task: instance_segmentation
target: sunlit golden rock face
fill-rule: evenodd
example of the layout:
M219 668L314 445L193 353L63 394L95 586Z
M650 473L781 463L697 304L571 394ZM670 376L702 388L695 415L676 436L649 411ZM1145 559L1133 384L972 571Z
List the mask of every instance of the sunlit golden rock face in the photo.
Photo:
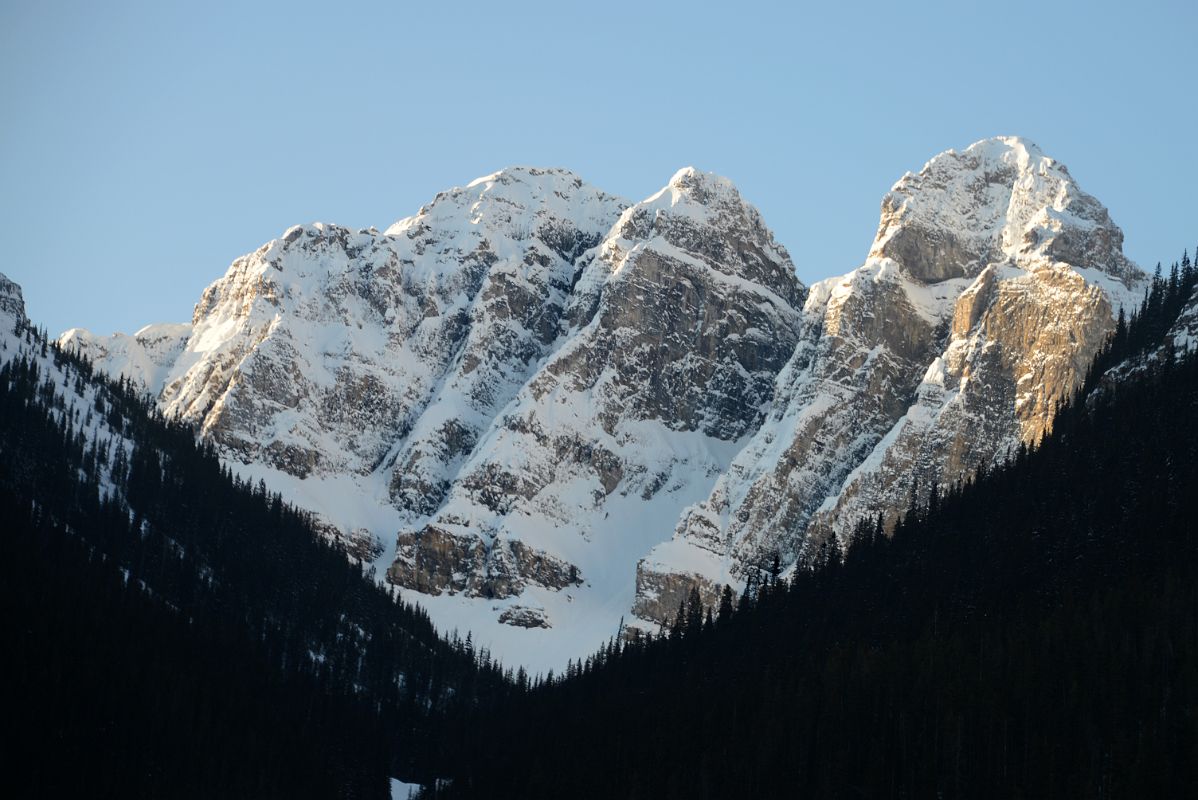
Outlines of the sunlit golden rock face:
M913 486L925 497L932 484L946 486L1006 457L1021 442L1034 443L1050 428L1055 408L1077 388L1093 355L1113 327L1117 307L1135 302L1144 275L1121 254L1122 234L1098 201L1081 190L1065 168L1022 139L1007 137L979 142L962 152L949 151L899 180L883 200L878 232L865 265L845 275L812 286L804 311L805 332L789 364L781 371L768 417L706 500L684 511L673 540L640 563L641 585L665 585L664 575L692 573L703 588L722 582L742 583L748 574L767 568L777 554L786 565L812 558L829 535L846 539L860 519L881 516L889 526L909 504ZM687 591L670 583L674 595Z

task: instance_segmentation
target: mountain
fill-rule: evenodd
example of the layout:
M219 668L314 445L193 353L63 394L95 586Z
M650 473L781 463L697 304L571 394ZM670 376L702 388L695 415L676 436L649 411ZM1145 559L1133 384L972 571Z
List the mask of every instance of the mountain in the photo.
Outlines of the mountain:
M796 343L802 289L786 254L728 181L684 169L658 194L627 209L581 271L567 317L573 325L561 345L508 406L464 466L444 505L422 527L400 532L398 557L388 576L398 584L434 594L452 590L484 600L514 622L540 629L520 638L560 664L585 649L585 635L593 647L614 633L632 603L636 561L668 530L682 508L706 494L743 439L755 428L771 396L773 379ZM540 633L561 628L563 636Z
M154 359L141 348L131 347L129 363L115 366L110 356L118 347L76 330L62 340L79 344L84 354L145 384L166 412L194 422L244 474L263 479L322 517L328 531L350 541L361 558L393 555L395 533L403 519L435 509L452 473L499 408L506 404L557 336L560 317L575 276L574 262L610 227L626 203L589 187L565 171L515 168L439 195L426 207L381 233L319 224L295 227L254 253L236 260L223 278L207 288L196 307L186 343L159 383L146 380L134 364Z
M645 202L629 204L562 170L511 168L446 193L382 233L319 224L297 227L235 263L201 298L189 327L152 326L133 337L107 339L72 330L62 340L153 393L164 412L196 423L230 466L318 514L322 527L426 607L440 627L468 630L505 660L545 670L587 653L625 626L656 630L695 587L707 601L772 569L811 562L832 535L844 540L860 518L881 515L890 526L917 486L948 485L1041 436L1115 322L1115 310L1138 298L1143 276L1121 253L1122 234L1098 201L1081 191L1065 169L1023 139L1002 137L943 154L898 182L884 200L879 231L864 266L806 289L759 214L726 179L685 168Z
M421 797L721 798L730 797L1010 798L1015 797L1184 797L1198 794L1198 763L1190 756L1198 739L1198 493L1198 350L1170 352L1198 273L1186 260L1167 277L1154 280L1139 312L1101 349L1085 387L1061 409L1038 445L901 515L888 536L867 520L853 531L851 548L782 578L767 577L738 599L726 595L717 611L689 601L665 636L612 643L531 691L488 706L443 730L441 783Z
M1101 204L1078 187L1066 169L1024 140L1008 137L978 142L961 152L949 151L930 160L919 173L904 175L884 198L878 231L865 264L848 274L813 286L804 309L804 336L779 378L766 420L707 499L685 511L671 541L656 548L639 566L637 613L658 623L669 619L693 586L712 604L723 582L739 586L751 575L761 577L779 556L782 567L814 560L831 535L844 545L857 522L881 517L889 529L918 488L946 487L1008 457L1021 443L1033 444L1049 429L1056 405L1069 397L1115 324L1115 311L1136 301L1145 276L1121 254L1122 234Z

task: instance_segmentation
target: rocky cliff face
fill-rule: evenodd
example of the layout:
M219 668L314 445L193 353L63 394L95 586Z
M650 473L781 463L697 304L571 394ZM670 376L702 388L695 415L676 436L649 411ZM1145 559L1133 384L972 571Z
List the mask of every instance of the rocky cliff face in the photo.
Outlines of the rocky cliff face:
M546 625L558 625L564 612L557 593L571 587L572 617L586 607L588 617L612 631L633 600L636 561L671 528L681 508L707 493L743 439L755 429L771 399L775 375L789 357L800 332L798 307L805 293L784 250L777 245L757 214L726 180L684 169L659 194L626 210L583 268L566 316L571 325L560 345L501 414L462 469L444 504L427 524L402 531L390 580L434 594L457 592L501 602L520 594L522 606L540 609Z
M297 478L335 473L371 474L383 467L389 474L390 497L400 508L420 513L435 508L454 465L470 448L495 411L508 401L558 333L558 324L579 256L598 242L625 205L563 171L509 170L438 196L430 205L382 233L319 224L296 227L249 256L236 260L225 277L207 289L195 310L192 339L161 394L165 410L203 421L203 430L241 463L260 462Z
M1049 427L1055 405L1073 391L1113 322L1113 307L1132 303L1143 276L1121 253L1122 235L1096 200L1080 190L1064 168L1023 140L1004 137L936 157L917 174L906 174L883 200L879 230L865 265L849 274L814 286L804 310L805 334L779 379L768 418L706 500L684 512L672 541L656 548L639 566L637 614L658 621L676 609L679 593L696 584L710 598L720 583L741 581L779 556L784 566L813 558L821 541L834 534L844 541L858 521L880 515L889 525L909 503L913 489L947 485L1006 456L1021 441L1032 443Z
M5 322L10 325L23 327L29 324L26 315L23 294L20 286L0 273L0 314L6 318Z
M695 585L713 599L721 583L739 584L778 555L785 565L809 559L827 536L844 537L861 516L893 518L915 486L950 482L1042 433L1112 323L1112 310L1135 292L1141 275L1121 254L1121 234L1100 204L1078 188L1066 170L1020 139L995 139L940 156L900 180L883 201L881 225L864 266L806 290L759 215L727 180L686 168L658 194L632 206L561 170L509 169L447 193L382 233L317 224L297 227L234 264L201 298L190 326L152 326L131 337L101 339L77 330L65 336L111 371L123 371L158 393L164 410L197 421L234 467L320 514L329 531L423 602L439 626L469 630L504 660L547 669L590 651L625 623L655 628Z

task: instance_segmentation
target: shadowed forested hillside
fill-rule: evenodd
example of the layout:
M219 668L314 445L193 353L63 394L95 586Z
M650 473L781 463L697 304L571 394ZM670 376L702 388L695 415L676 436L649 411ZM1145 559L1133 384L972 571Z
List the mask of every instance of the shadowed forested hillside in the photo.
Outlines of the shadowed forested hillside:
M389 775L419 776L432 755L426 748L429 717L452 718L481 692L500 697L510 684L493 664L439 638L423 611L394 599L362 573L343 550L317 535L307 515L232 476L190 427L164 420L126 385L94 375L89 363L48 343L44 335L19 325L4 337L4 362L0 369L0 495L5 523L0 542L0 599L6 630L5 724L10 736L8 785L20 796L157 797L387 796Z

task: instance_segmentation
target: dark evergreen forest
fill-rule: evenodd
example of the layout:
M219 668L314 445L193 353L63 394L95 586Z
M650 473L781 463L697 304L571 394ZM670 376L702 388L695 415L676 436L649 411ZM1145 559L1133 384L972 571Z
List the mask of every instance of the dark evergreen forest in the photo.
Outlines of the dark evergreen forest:
M705 609L694 594L661 636L621 639L555 677L515 676L467 645L439 637L424 613L380 588L302 512L232 475L190 427L163 418L124 382L112 382L32 329L18 329L0 368L0 586L5 635L6 762L12 797L382 797L390 775L429 783L429 798L1024 797L1198 797L1198 355L1174 352L1164 338L1198 281L1189 258L1154 279L1138 314L1120 323L1074 401L1062 409L1044 442L946 492L917 489L893 532L862 519L846 552L830 541L817 561L785 577L779 567L754 577L745 592Z

